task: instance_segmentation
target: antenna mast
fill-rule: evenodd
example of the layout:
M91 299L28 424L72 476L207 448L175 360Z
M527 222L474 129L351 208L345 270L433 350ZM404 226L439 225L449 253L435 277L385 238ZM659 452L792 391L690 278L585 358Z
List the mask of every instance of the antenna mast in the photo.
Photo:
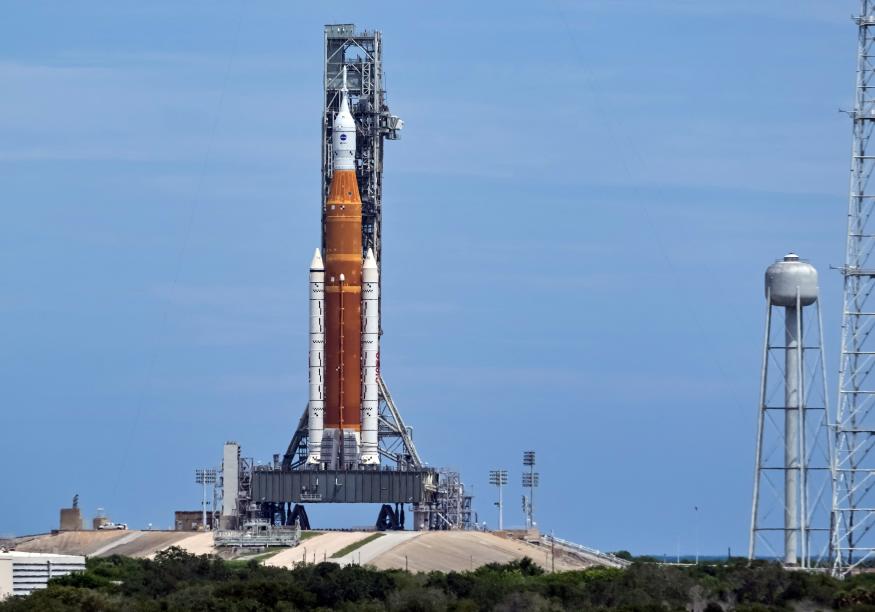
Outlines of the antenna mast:
M875 158L869 146L875 120L875 66L873 62L875 27L872 0L860 0L860 14L855 19L858 29L857 71L854 109L849 113L853 124L853 139L845 264L841 270L844 278L844 290L840 368L833 465L832 555L834 575L844 575L871 558L875 552L875 424L875 337L872 333L875 322L875 300L871 300L875 287L875 220L872 215L875 204L875 192L869 183L875 166Z

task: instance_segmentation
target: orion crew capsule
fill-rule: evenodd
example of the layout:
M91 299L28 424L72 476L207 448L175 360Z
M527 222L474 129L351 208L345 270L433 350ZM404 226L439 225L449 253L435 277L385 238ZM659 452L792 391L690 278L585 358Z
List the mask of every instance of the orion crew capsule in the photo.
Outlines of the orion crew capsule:
M355 168L356 126L350 110L344 69L340 108L333 121L332 151L333 172L325 207L325 237L324 270L319 269L322 262L317 251L311 266L310 393L308 408L309 445L307 462L331 469L347 469L363 465L378 465L377 432L377 392L379 328L379 272L371 250L362 262L362 207ZM363 314L363 279L366 294Z

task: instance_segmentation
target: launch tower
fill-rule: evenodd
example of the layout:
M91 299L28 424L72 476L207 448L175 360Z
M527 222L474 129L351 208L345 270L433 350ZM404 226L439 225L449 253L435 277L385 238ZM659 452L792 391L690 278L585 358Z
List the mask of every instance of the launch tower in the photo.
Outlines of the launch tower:
M355 101L352 110L358 128L356 157L359 162L358 183L362 204L362 249L365 254L372 249L379 267L382 260L381 226L382 216L382 184L384 140L398 140L404 121L389 112L383 80L381 32L372 31L356 32L353 24L325 25L324 40L324 102L322 119L322 161L323 249L325 248L325 208L334 171L331 146L333 131L333 119L340 107L344 71L346 71L346 86L350 96Z
M388 110L383 78L381 33L373 31L357 32L352 24L325 26L322 133L321 249L317 249L310 266L309 287L310 303L309 400L283 456L275 455L273 464L251 469L249 497L237 505L246 507L247 517L309 528L304 503L382 503L376 526L380 529L404 529L404 505L412 508L414 529L464 528L471 524L470 496L466 496L457 473L426 467L380 373L379 346L382 329L380 314L382 255L381 237L383 152L384 141L398 139L403 122Z
M343 88L347 89L351 113L356 123L356 157L359 165L356 173L361 203L361 247L363 260L372 251L378 271L382 269L382 244L381 240L383 149L385 140L398 140L404 121L389 112L383 83L382 44L381 33L376 31L356 31L353 24L325 25L324 38L324 104L322 118L322 250L326 247L327 206L335 170L333 156L334 120L340 110ZM394 463L398 469L422 468L423 464L407 428L378 370L377 375L379 439L378 451L381 458ZM310 443L306 408L283 457L283 468L294 469L305 464ZM382 322L378 320L378 334L382 332ZM377 296L381 295L377 280Z

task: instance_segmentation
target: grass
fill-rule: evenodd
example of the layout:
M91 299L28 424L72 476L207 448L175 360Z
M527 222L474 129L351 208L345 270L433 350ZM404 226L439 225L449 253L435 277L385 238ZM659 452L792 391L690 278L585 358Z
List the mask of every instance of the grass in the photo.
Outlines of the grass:
M343 548L332 554L330 558L340 558L384 535L385 534L377 532L370 535Z
M319 531L301 531L301 541L307 540L317 536L322 535L323 532Z
M275 555L281 551L286 549L286 547L276 547L274 548L270 548L265 552L261 554L245 559L248 561L253 560L259 562L263 561Z

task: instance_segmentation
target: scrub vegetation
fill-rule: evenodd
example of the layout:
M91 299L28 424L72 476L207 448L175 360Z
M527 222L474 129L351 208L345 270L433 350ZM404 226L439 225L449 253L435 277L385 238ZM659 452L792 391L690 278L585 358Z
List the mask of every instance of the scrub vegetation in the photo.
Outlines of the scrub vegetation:
M290 570L263 566L254 562L239 567L208 556L195 556L176 548L159 553L154 560L113 557L88 560L87 572L53 580L48 588L25 598L14 598L0 604L0 612L29 611L52 612L66 610L156 612L166 610L195 611L330 611L493 611L612 610L646 611L657 610L741 611L794 610L875 610L875 575L863 574L840 582L825 575L786 571L774 563L757 562L750 566L742 560L716 565L679 567L637 562L625 570L594 568L583 571L549 574L528 559L503 565L491 564L469 572L413 574L402 571L381 571L363 567L321 563Z

